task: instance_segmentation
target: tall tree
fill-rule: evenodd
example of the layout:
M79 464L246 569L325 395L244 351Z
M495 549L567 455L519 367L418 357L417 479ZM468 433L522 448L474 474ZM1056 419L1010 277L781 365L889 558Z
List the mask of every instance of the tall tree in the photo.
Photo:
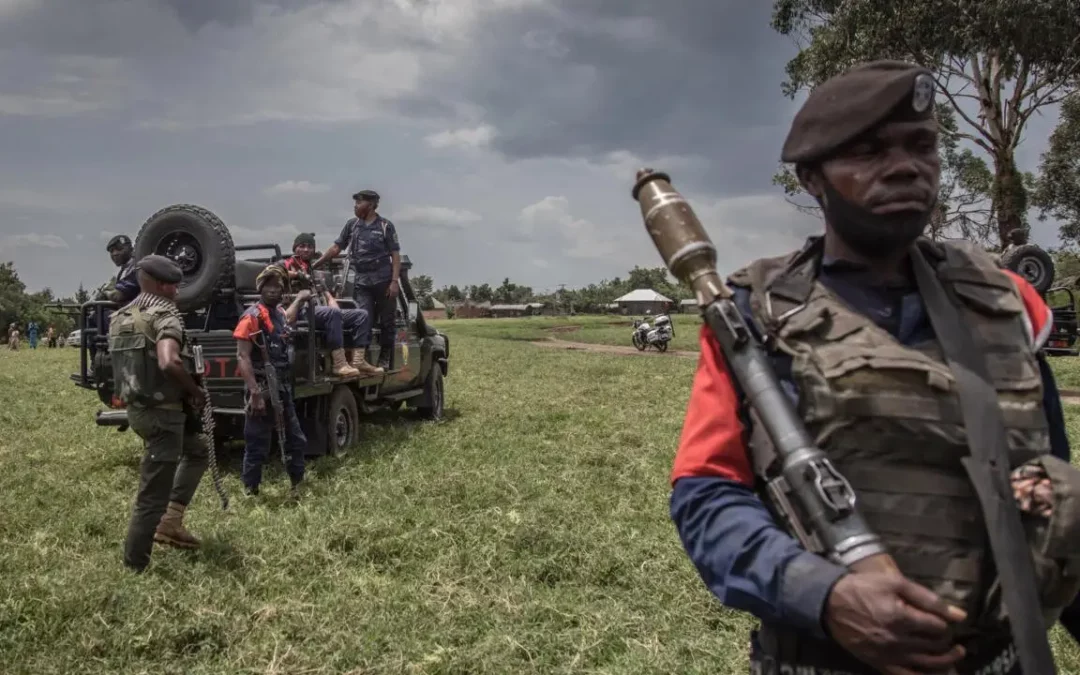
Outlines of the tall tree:
M418 299L423 300L432 294L434 289L434 282L432 277L428 275L419 275L414 278L410 278L410 282Z
M1058 126L1050 137L1048 150L1043 154L1040 166L1040 175L1033 197L1033 203L1040 208L1040 220L1050 216L1060 221L1060 237L1069 244L1080 245L1080 94L1074 94L1062 103Z
M1025 227L1030 183L1015 165L1015 153L1029 119L1038 110L1060 102L1080 85L1080 15L1075 0L955 0L945 3L933 0L775 0L772 27L780 33L795 38L802 50L788 63L783 92L792 98L798 91L812 87L856 63L885 57L915 62L934 71L941 94L964 124L953 135L983 149L993 168L990 194L998 239L1003 244L1010 231Z
M74 297L75 302L81 305L90 300L90 294L84 287L81 282Z

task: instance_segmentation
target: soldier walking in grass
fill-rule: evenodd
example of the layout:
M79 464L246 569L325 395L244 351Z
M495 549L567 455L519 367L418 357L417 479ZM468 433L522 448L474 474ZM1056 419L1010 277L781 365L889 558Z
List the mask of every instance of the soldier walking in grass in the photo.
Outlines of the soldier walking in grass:
M359 333L353 365L362 372L378 373L390 370L393 366L392 360L396 338L396 318L395 307L399 293L400 247L394 224L376 212L381 197L373 190L363 190L354 194L354 217L346 223L337 240L312 266L317 268L343 251L348 249L352 268L355 272L354 295L358 308L366 311L371 319ZM377 369L366 367L364 354L371 341L370 327L376 320L380 328L380 349Z
M8 345L10 350L17 350L19 345L20 334L16 324L12 323L9 327L8 334Z
M162 256L150 255L139 261L136 273L140 291L136 298L113 315L109 331L109 352L113 363L116 395L126 405L130 428L144 440L145 453L140 469L140 482L124 548L124 564L139 573L149 565L153 542L189 549L199 548L200 542L183 527L184 514L208 465L208 449L200 435L195 416L185 410L185 401L195 410L201 410L205 397L192 376L193 363L185 336L182 318L174 302L183 273L174 262Z

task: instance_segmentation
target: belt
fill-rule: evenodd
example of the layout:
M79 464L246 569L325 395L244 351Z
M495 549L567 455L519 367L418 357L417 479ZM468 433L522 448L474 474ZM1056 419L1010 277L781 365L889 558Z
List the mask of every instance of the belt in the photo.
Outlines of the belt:
M793 663L769 656L753 655L750 659L750 675L872 675L876 672L866 665L860 670L849 670L847 665L836 668L816 663ZM955 671L956 675L1022 675L1015 645L1011 643L983 658L976 658L972 664L962 662Z

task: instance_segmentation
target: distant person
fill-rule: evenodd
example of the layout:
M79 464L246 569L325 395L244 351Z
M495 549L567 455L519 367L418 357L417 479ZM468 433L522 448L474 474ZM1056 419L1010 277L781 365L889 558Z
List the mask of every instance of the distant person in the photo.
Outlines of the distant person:
M58 341L55 329L51 324L47 329L45 336L48 349L49 348L54 348L58 346Z
M16 324L12 323L9 327L8 334L8 345L10 350L17 350L19 345L20 334Z
M353 195L355 217L348 220L335 242L312 266L317 268L344 250L348 250L352 268L355 272L354 297L359 308L366 311L373 321L367 323L368 329L359 332L357 348L363 354L371 342L370 325L377 320L380 328L380 348L377 368L370 372L376 373L391 370L393 366L393 355L396 338L396 318L395 307L399 293L400 247L395 225L377 213L380 197L374 190L362 190Z
M124 548L124 565L140 573L149 565L154 542L190 549L198 548L201 542L187 531L183 523L185 512L208 465L208 448L185 409L185 402L197 411L204 405L204 395L192 376L194 365L189 352L181 315L174 301L183 272L174 262L162 256L150 255L140 260L136 276L141 293L112 316L109 331L109 351L113 365L116 396L126 405L130 427L144 442L145 452L140 468L140 482Z
M34 321L29 321L27 328L28 339L31 349L36 350L39 334L39 329L38 324Z

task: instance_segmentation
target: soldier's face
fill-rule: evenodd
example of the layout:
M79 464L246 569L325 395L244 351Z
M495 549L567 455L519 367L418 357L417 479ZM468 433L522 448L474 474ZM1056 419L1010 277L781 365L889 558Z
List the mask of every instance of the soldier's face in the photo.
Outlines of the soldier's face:
M278 280L270 280L265 283L260 293L261 298L264 303L272 306L280 303L283 293L283 286Z
M305 261L310 261L314 254L314 247L305 243L306 244L300 244L295 247L294 252L299 258Z
M354 214L359 218L366 218L375 208L375 203L367 200L358 200L354 202Z
M109 253L111 259L114 263L118 267L123 265L130 260L132 253L131 247L127 246L120 246L118 247L114 247Z
M170 283L161 283L159 289L159 294L169 299L174 300L178 293L178 284Z
M938 128L935 119L913 122L891 122L873 130L821 165L821 174L845 200L876 215L926 212L934 207L939 187L941 162L938 150ZM813 196L820 198L824 191L819 175L807 180L807 188Z

